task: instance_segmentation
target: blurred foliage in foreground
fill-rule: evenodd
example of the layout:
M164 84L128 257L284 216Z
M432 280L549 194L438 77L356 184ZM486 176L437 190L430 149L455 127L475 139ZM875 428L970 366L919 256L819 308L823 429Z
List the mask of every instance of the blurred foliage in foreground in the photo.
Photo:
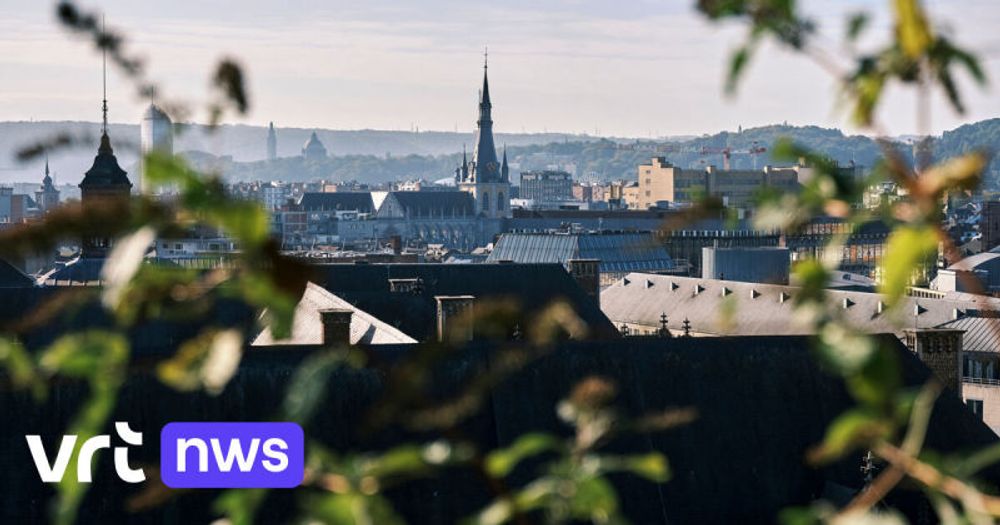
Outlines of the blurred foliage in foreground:
M177 159L154 156L145 159L152 183L178 187L180 199L169 205L138 198L111 209L65 209L54 214L45 222L4 235L3 252L49 250L65 237L88 235L100 228L119 237L105 270L101 301L118 323L113 329L65 335L37 355L29 354L15 335L0 337L0 356L14 385L44 399L54 377L82 378L90 384L90 395L73 421L71 432L90 437L106 426L131 356L124 330L140 321L180 310L200 310L206 302L234 296L267 313L274 335L288 334L296 301L305 285L306 270L282 256L267 235L267 216L259 206L227 197L220 179L195 171ZM382 491L403 479L431 476L447 465L473 464L495 489L496 499L470 520L481 524L520 521L528 514L553 522L621 522L619 500L606 475L624 470L658 484L669 479L668 460L658 453L620 456L601 453L601 445L617 432L682 425L697 416L685 409L646 420L628 421L614 410L615 384L596 376L579 384L560 406L551 408L575 431L569 440L546 434L526 434L500 450L481 450L446 433L496 382L486 377L455 404L429 409L429 430L439 431L440 438L372 453L340 455L311 443L305 487L309 494L303 517L331 523L392 523L400 520ZM943 521L989 522L1000 515L1000 498L979 492L971 478L976 471L1000 457L999 447L941 465L926 461L922 442L939 385L930 383L917 393L900 388L899 369L891 354L840 318L825 299L825 289L836 260L804 261L794 269L804 286L797 298L797 317L815 327L817 357L840 373L858 405L835 421L808 459L821 464L857 450L869 450L889 466L847 507L836 511L821 504L787 511L788 523L864 521L895 524L902 518L886 512L872 514L877 502L905 477L923 485ZM853 122L883 135L877 116L886 86L896 82L922 91L940 88L956 111L964 109L954 76L962 72L981 84L985 79L977 61L934 26L917 0L891 0L894 26L887 44L874 52L834 59L814 41L816 23L803 17L792 0L700 0L697 8L712 20L741 19L749 28L747 42L732 55L727 89L733 93L762 41L769 38L806 55L842 83L845 103ZM881 211L864 211L854 208L860 188L840 176L828 158L786 141L773 154L790 159L807 158L818 170L800 194L764 198L757 218L759 226L793 230L821 212L858 224L877 214L894 226L883 268L881 289L891 306L902 297L915 272L941 251L955 252L940 228L942 200L948 193L977 187L990 152L973 150L916 173L890 143L884 143L877 176L893 180L909 191L909 198ZM182 391L221 391L238 366L245 334L211 326L156 366L159 379ZM161 233L182 230L200 224L218 227L243 247L233 264L205 272L164 269L142 263L146 247ZM104 50L144 97L153 91L143 64L128 51L125 40L69 1L57 5L60 22ZM366 366L366 359L354 351L318 356L303 364L286 394L285 417L302 421L315 411L319 388L336 367ZM227 112L245 113L251 105L239 63L225 58L209 79L214 90L205 112L210 123L220 122ZM250 523L266 492L257 490L226 492L215 505L233 523ZM71 523L88 486L69 479L58 485L54 517L58 523ZM521 487L507 487L506 479L517 465L530 458L542 461L536 478ZM538 324L571 332L574 319L555 306ZM860 13L849 20L848 45L867 27L867 16ZM25 151L25 158L73 142L58 137ZM189 113L185 104L166 104L178 122ZM432 362L417 356L408 363L416 371ZM838 254L843 238L835 237L826 253ZM509 370L531 359L532 355L510 361Z

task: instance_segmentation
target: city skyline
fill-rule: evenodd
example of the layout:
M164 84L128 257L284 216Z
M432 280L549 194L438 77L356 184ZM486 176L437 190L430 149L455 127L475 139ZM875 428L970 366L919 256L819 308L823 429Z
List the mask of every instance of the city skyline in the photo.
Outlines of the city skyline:
M811 63L772 48L753 62L737 98L723 97L722 83L728 51L742 40L744 30L730 26L717 28L702 20L686 2L661 5L643 2L612 8L589 2L549 2L539 7L520 2L490 8L436 0L430 8L400 7L376 2L358 6L298 2L276 17L265 3L252 1L239 13L229 13L221 3L178 2L149 17L143 7L117 1L86 4L109 14L108 27L123 30L133 51L149 59L151 77L173 96L204 102L210 63L221 56L237 56L247 69L253 108L247 118L232 123L310 128L472 131L476 117L469 109L485 45L489 45L498 133L561 132L628 137L690 135L783 122L839 127L856 132L828 102L836 84ZM59 28L49 8L17 0L1 8L0 72L11 84L0 97L0 120L98 120L99 57L90 47ZM980 0L932 3L928 6L942 19L966 29L955 36L979 54L989 78L1000 79L999 40L983 29L1000 20L1000 10ZM932 133L1000 114L1000 102L960 75L969 108L965 116L955 115L937 93L932 106ZM840 2L807 2L807 11L821 23L823 41L839 42L843 14L871 4L866 1ZM915 134L913 94L891 89L882 113L891 134ZM144 105L115 71L109 85L112 122L136 123ZM887 14L878 10L862 49L877 44L888 30Z

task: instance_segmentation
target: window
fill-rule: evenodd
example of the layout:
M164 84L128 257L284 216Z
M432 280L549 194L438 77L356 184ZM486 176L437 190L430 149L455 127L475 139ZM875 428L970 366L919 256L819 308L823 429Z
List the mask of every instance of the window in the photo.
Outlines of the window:
M505 207L504 198L504 194L503 192L499 192L497 198L497 205L496 207L497 211L503 211Z
M483 198L482 202L483 208L482 208L484 212L488 212L490 208L489 203L490 205L490 197L488 192L484 192L483 194Z
M983 417L983 401L975 399L966 399L966 404L969 409L977 416L978 416L981 421Z

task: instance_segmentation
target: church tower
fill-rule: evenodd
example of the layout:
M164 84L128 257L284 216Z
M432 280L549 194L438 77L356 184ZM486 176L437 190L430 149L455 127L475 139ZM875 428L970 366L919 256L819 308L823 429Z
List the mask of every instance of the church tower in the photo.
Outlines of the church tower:
M108 133L108 110L106 94L106 72L103 105L103 122L99 149L92 166L86 173L79 186L81 193L81 203L84 208L105 206L110 202L115 202L130 199L132 184L128 179L127 174L119 165L113 151ZM112 242L110 238L97 236L83 239L81 249L81 259L88 258L105 258L110 250Z
M503 164L499 163L493 135L492 105L490 97L488 81L488 62L484 60L484 69L483 86L480 94L479 111L472 162L467 161L463 153L463 165L456 170L457 186L462 190L473 194L479 215L489 218L502 218L511 216L509 203L510 195L510 183L505 151Z
M269 124L267 139L267 160L272 161L276 160L277 156L277 143L276 132L272 121Z
M59 198L60 192L56 188L50 175L48 158L46 158L44 176L40 190L35 192L36 200L37 205L43 213L48 213L57 207L59 203Z

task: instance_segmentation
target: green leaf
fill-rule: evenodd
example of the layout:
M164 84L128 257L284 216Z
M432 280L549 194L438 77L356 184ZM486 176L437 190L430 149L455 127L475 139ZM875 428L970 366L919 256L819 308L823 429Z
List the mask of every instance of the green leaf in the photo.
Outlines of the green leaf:
M744 71L749 61L752 51L751 44L747 44L734 51L730 57L729 67L725 83L725 90L727 94L732 94L736 92L737 86Z
M839 459L859 446L866 444L874 439L886 437L892 429L879 414L865 409L854 409L842 414L829 425L822 444L815 450L810 453L810 459L814 462L825 463Z
M15 388L30 388L36 400L41 400L46 395L46 386L32 358L22 344L17 340L0 337L0 364L8 373Z
M241 359L243 338L240 331L233 329L228 330L207 330L197 337L184 342L179 349L171 358L160 363L157 368L157 375L162 382L180 391L192 391L202 388L213 394L220 394L235 372Z
M574 518L582 520L590 520L596 523L606 523L617 515L619 505L617 495L612 485L602 477L592 477L577 481L576 489L570 503L571 513Z
M904 295L907 289L912 283L916 272L932 262L937 253L938 245L938 239L936 231L933 227L925 225L919 226L904 225L897 228L891 233L888 239L883 260L882 275L880 290L886 297L886 302L890 307L895 305Z
M486 469L493 477L505 477L524 459L544 452L558 449L562 444L554 437L548 434L530 433L519 437L511 446L493 451L486 456Z
M857 40L863 30L867 27L869 20L868 15L864 13L854 13L850 18L848 22L847 35L848 41L853 42Z
M870 406L885 410L892 401L901 384L898 360L894 350L890 347L877 347L870 358L858 372L847 377L847 385L852 395L858 400Z
M129 349L127 340L120 334L95 330L61 337L44 352L41 359L42 367L51 372L88 379L90 386L89 396L74 416L67 433L78 435L76 451L71 457L67 472L77 472L78 451L84 442L98 434L107 422L116 402L118 392L125 378ZM90 484L79 482L76 476L67 475L57 485L58 496L55 511L55 523L68 525L75 521L77 510Z
M664 483L669 480L670 474L668 463L664 455L657 452L647 454L630 456L626 458L624 466L626 470L656 483Z
M253 525L255 513L266 497L267 489L241 489L224 491L214 502L213 507L216 512L223 513L228 519L230 525Z
M915 60L921 57L927 50L933 41L933 37L930 26L923 8L918 0L895 0L893 4L896 23L896 37L901 48L908 58Z

